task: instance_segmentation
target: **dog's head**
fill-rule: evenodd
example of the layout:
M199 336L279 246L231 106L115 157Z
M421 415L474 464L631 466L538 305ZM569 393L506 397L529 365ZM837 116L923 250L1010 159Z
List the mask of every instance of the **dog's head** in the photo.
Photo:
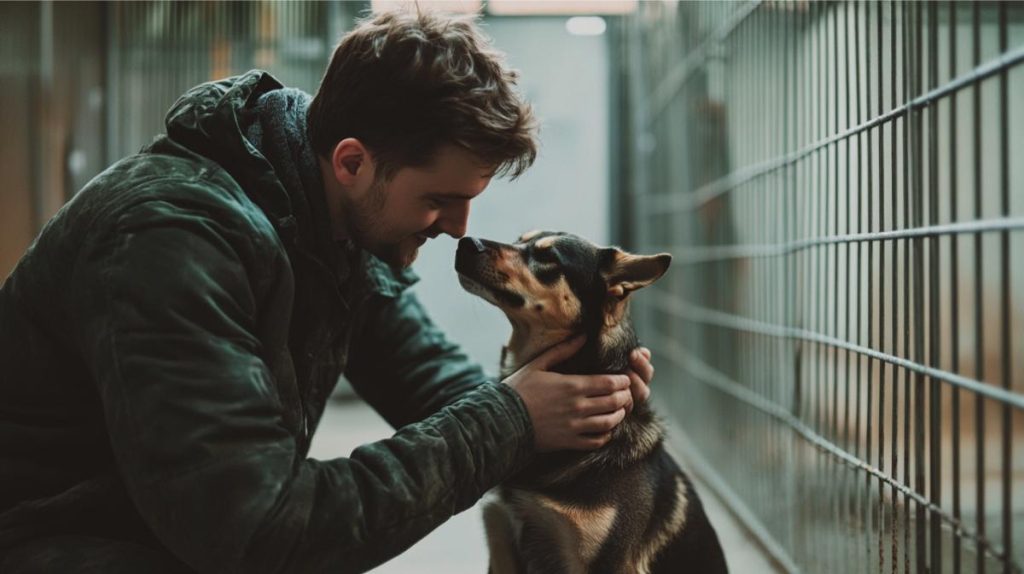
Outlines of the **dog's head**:
M508 349L522 362L542 350L572 335L582 333L601 339L614 337L618 329L625 328L628 298L633 291L651 284L663 275L671 262L671 256L665 253L648 256L630 254L614 247L601 247L577 236L558 232L535 231L522 235L513 245L465 237L460 241L456 258L456 268L463 288L499 307L506 314L513 326L513 336Z

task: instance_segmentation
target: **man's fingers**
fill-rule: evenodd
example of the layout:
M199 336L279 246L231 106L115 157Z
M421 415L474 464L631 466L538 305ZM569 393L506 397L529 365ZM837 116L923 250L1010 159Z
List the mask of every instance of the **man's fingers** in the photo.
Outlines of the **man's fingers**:
M608 374L604 375L596 375L578 376L576 379L583 394L589 397L593 397L607 395L624 389L628 389L630 385L630 381L628 376L624 374Z
M642 402L647 400L650 394L650 390L647 383L634 371L629 371L628 374L631 382L630 391L635 402Z
M624 418L626 414L623 408L612 413L592 416L584 419L578 424L578 432L583 433L607 433L612 431Z
M552 367L572 357L583 345L586 339L585 335L580 335L558 344L552 347L533 360L530 365L537 369L547 371Z
M618 410L631 406L633 401L633 397L629 389L614 392L608 395L587 398L581 401L578 410L579 415L586 417L595 415L612 413Z
M645 356L643 348L632 351L630 365L637 374L639 374L643 381L649 384L654 375L654 368L649 359L649 350Z

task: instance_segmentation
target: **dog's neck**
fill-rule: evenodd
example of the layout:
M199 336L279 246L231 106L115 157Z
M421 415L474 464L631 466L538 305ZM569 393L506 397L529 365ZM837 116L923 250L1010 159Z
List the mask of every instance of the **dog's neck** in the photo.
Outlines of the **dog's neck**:
M585 334L587 338L582 348L569 359L551 369L566 374L622 373L629 367L629 354L638 344L633 328L626 319L612 326L602 325L577 331L566 329L539 329L513 323L513 332L508 344L502 349L501 372L503 378L507 377L548 349L576 335Z
M626 468L645 458L661 443L664 432L647 403L635 404L633 410L613 431L612 440L600 449L585 452L565 451L541 454L528 469L512 482L516 485L537 488L551 488L572 483L578 478L586 476L587 469L598 468L609 469ZM587 341L577 353L551 370L566 374L623 373L629 368L629 355L638 345L632 326L623 316L616 324L592 325L582 330L587 336ZM545 350L579 332L530 333L526 331L514 332L509 344L503 351L503 377L507 377Z
M513 322L513 331L509 342L503 347L500 367L503 378L507 377L551 347L571 337L575 333L568 329L541 329L529 324L520 324Z

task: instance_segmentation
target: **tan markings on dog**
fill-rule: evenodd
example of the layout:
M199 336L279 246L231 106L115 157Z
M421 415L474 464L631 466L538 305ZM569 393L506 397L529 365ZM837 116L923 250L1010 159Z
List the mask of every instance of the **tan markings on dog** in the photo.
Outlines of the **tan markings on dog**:
M619 299L610 295L605 304L604 313L603 331L609 331L615 329L620 325L625 315L628 308L628 300Z
M547 249L551 248L554 244L557 238L556 236L550 236L538 240L535 244L536 249Z
M565 574L586 574L586 567L579 553L579 536L572 522L554 507L543 502L546 497L532 493L517 490L509 492L508 500L518 520L539 530L545 541L553 541L555 546L559 551L559 558L565 567ZM530 549L520 540L520 553L526 555L530 555Z
M667 269L672 259L670 254L664 253L649 256L637 255L616 250L613 265L603 274L609 285L609 296L622 297L633 291L647 286L658 280Z
M599 335L601 343L600 348L608 350L620 348L625 342L629 335L622 327L622 322L628 309L628 300L618 298L613 296L609 296L605 303L603 322Z
M532 230L527 232L520 236L519 241L522 242L526 242L543 233L543 230Z
M502 307L513 326L513 333L508 345L506 360L502 365L503 369L521 366L543 351L567 338L581 313L581 304L563 277L553 285L543 285L519 257L506 256L502 252L494 261L494 270L506 278L503 287L524 297L526 303L520 308Z
M570 288L564 277L560 278L558 282L552 286L543 286L531 273L530 282L525 292L540 295L535 298L539 304L543 305L544 311L541 315L541 319L546 327L555 328L565 328L575 323L578 319L582 311L580 302ZM539 289L539 291L530 289Z
M664 434L661 427L652 425L644 425L638 433L633 433L633 440L636 445L634 451L646 454L653 450L663 438ZM685 487L683 493L685 494Z
M581 304L572 292L563 278L553 286L542 286L531 273L510 278L509 288L525 296L527 301L523 308L504 310L513 328L503 369L521 366L548 348L570 337L581 311Z
M617 515L617 508L610 506L590 508L565 505L555 500L542 496L538 496L538 501L543 505L557 512L572 525L578 536L578 546L581 557L584 563L589 563L596 557L601 547L606 540Z
M570 336L582 311L582 306L563 276L554 285L545 285L539 281L521 258L503 250L499 252L493 261L495 271L506 278L502 287L521 295L525 298L525 305L519 308L502 307L513 326L513 331L502 366L502 370L520 367L543 351Z
M490 559L490 574L518 574L515 546L517 535L513 517L509 513L507 508L498 499L490 498L484 501L483 513Z
M581 304L563 277L556 283L550 286L542 284L528 268L520 262L510 262L508 258L500 257L495 262L495 269L508 278L505 285L507 289L523 295L528 300L523 309L509 311L520 315L525 311L528 316L520 316L521 320L546 328L565 328L575 323L581 312Z
M681 477L676 477L676 497L674 506L669 517L663 529L655 534L652 540L646 545L640 548L640 554L635 562L637 566L637 572L641 574L647 574L654 558L685 526L685 520L688 502L686 486Z
M567 505L542 495L520 491L511 491L508 500L518 518L524 523L528 523L539 528L544 539L556 541L555 545L560 551L560 557L566 567L565 574L584 574L587 570L587 564L596 557L601 547L607 539L617 515L617 509L612 506L590 508Z

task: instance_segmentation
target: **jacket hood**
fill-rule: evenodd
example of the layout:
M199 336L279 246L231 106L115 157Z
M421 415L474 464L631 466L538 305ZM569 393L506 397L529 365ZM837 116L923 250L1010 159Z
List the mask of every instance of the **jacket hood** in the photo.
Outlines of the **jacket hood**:
M290 200L286 191L274 172L274 168L261 152L245 136L245 132L258 118L257 102L262 95L273 90L282 89L283 85L266 72L254 70L242 75L198 85L185 93L172 105L165 119L167 136L173 141L220 164L240 185L253 200L268 216L279 232L294 225Z
M223 167L267 216L288 248L298 247L317 258L333 271L337 279L344 280L348 275L346 260L361 268L363 278L370 289L388 296L394 296L419 279L410 269L394 269L362 249L348 256L339 252L354 249L324 238L322 234L314 241L312 230L317 216L327 220L323 213L315 213L311 216L306 192L301 189L289 190L260 146L260 142L250 141L248 134L261 131L251 129L260 121L260 100L264 95L285 87L266 71L253 70L241 75L198 85L185 93L172 105L165 119L167 137L176 143L216 162Z

